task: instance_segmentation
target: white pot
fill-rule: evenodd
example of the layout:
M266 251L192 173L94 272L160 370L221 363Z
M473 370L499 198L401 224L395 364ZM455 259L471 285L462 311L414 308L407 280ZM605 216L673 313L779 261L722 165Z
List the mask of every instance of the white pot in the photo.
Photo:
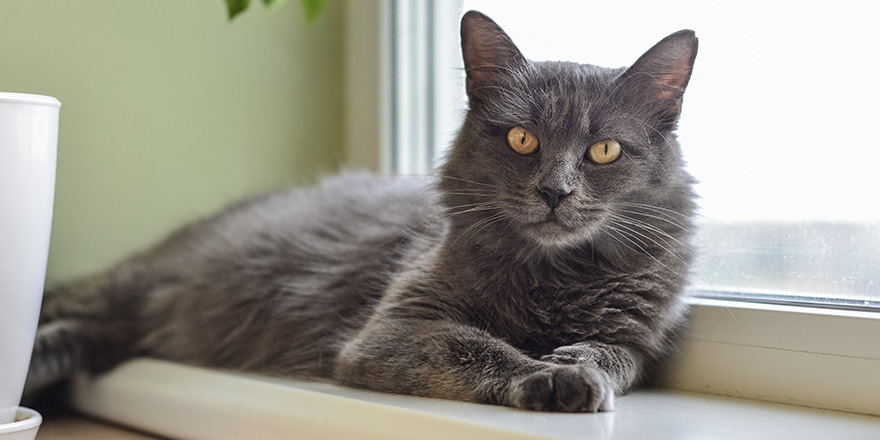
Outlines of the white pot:
M32 351L44 286L53 204L60 102L53 97L0 92L0 426L14 421L23 389Z
M0 424L0 440L34 440L42 422L42 418L39 413L31 409L23 407L18 407L15 419L12 423Z

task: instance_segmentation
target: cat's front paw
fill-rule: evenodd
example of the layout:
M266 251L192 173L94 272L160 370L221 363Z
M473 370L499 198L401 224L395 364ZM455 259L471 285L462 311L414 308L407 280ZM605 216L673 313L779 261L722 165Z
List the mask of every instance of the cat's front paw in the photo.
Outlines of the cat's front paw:
M555 349L552 354L542 356L539 360L546 362L563 365L584 364L590 364L595 365L595 362L592 349L588 346L584 345L572 345L570 346L562 346Z
M577 412L613 411L614 393L614 386L608 374L598 368L586 365L555 365L527 375L512 384L510 395L510 405L522 409L542 411Z

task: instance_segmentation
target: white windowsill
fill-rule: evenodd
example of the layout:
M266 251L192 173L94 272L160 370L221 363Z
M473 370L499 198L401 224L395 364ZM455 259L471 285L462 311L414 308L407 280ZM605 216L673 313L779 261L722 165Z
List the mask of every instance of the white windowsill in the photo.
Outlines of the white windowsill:
M880 333L880 314L766 305L730 301L696 300L690 327L682 337L681 354L671 370L667 390L645 390L617 399L615 412L602 414L555 414L520 411L501 407L374 393L321 384L291 381L206 369L147 359L136 359L98 378L79 377L74 383L72 398L74 407L87 414L174 439L196 439L377 438L473 439L584 438L594 439L693 438L700 439L811 438L880 439L880 349L875 337ZM798 406L758 402L790 403Z
M667 439L837 438L844 439L880 439L880 418L706 395L663 390L646 390L619 398L614 412L597 414L555 414L520 411L507 408L366 392L322 384L277 380L197 368L138 358L97 379L79 378L74 384L73 405L85 413L149 432L176 439L287 439L291 438L422 439Z
M880 356L880 313L701 299L693 300L693 313L690 327L682 338L680 355L673 366L667 386L673 389L879 416L880 412Z

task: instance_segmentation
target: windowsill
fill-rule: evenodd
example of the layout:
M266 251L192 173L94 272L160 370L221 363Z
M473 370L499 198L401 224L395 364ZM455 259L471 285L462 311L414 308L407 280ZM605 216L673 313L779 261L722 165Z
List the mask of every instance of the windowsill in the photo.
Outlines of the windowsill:
M694 299L691 322L680 345L681 352L671 370L668 387L679 390L871 415L880 416L880 345L876 341L876 335L880 335L880 313L706 299Z
M521 411L501 407L374 393L341 388L331 385L278 380L198 368L138 358L97 379L79 378L74 385L73 402L75 407L88 414L170 438L217 439L248 438L275 439L300 438L357 438L518 439L541 438L564 439L697 438L701 439L796 438L880 439L880 418L706 395L663 390L645 390L617 399L615 412L595 414L555 414Z

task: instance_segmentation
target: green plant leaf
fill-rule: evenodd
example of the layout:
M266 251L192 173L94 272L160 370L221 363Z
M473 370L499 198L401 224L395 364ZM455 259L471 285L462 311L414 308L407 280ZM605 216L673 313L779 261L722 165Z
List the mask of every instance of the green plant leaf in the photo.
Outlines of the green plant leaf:
M306 22L311 24L320 13L323 9L325 5L327 0L300 0L303 10L305 14ZM282 2L287 0L281 0Z
M305 14L305 18L307 23L311 24L324 8L327 0L300 0L301 5ZM229 20L231 20L249 7L250 0L225 0L227 7ZM274 10L286 3L289 0L263 0L265 8L269 10Z
M264 6L265 4L266 9L273 10L281 6L287 2L287 0L263 0Z
M228 19L231 20L240 13L247 9L251 0L225 0L227 7L228 15Z

